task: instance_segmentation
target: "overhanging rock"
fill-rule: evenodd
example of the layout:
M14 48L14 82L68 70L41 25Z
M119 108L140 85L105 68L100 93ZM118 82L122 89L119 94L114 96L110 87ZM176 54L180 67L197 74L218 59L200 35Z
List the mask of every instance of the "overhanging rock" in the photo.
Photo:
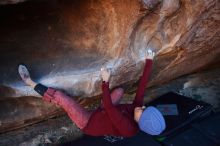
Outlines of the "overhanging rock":
M157 1L145 0L141 2L137 0L117 1L106 0L94 1L90 0L82 1L62 1L51 0L47 1L29 1L15 5L4 5L0 6L0 15L1 19L0 28L0 47L1 51L0 58L0 69L1 73L0 82L0 88L1 98L5 97L40 96L23 83L17 73L17 64L22 63L27 65L34 79L39 82L48 86L65 90L72 96L90 97L101 94L101 90L100 86L101 82L100 71L101 66L105 66L111 69L112 74L111 81L111 87L127 83L131 84L136 82L141 74L143 63L143 53L145 49L153 48L156 53L150 86L171 80L185 74L189 74L218 61L220 51L219 46L219 36L220 32L219 21L219 2L216 0L202 0L198 1L182 0L171 0Z

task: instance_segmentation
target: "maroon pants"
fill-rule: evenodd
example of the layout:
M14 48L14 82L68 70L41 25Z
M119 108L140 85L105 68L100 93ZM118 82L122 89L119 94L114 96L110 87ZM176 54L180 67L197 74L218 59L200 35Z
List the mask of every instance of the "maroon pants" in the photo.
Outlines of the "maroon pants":
M90 111L84 108L72 98L68 96L64 93L63 92L52 88L48 88L48 89L44 94L43 99L50 102L54 103L60 106L65 110L72 121L81 129L82 129L86 126L93 111ZM123 89L121 88L117 88L111 92L111 96L112 102L115 106L116 105L120 102L121 98L123 95Z

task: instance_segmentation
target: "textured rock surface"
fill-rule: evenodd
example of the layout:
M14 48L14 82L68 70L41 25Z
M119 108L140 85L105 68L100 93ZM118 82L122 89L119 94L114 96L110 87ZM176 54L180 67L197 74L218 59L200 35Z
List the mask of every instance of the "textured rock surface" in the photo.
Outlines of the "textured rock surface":
M0 103L0 133L1 133L19 128L25 126L41 121L43 119L50 118L64 113L61 109L51 104L44 102L43 104L41 100L33 97L23 97L19 99L20 100L16 99L2 100Z
M26 0L0 0L0 5L12 4L16 4L20 2L24 2Z
M45 114L49 105L31 97L24 99L27 96L39 96L30 88L24 85L17 73L17 65L24 62L29 68L33 78L37 81L49 86L65 90L72 96L85 97L91 97L101 94L100 86L101 82L100 71L101 66L105 66L111 69L112 74L111 83L111 87L122 85L131 85L137 81L142 71L143 63L143 53L145 49L152 48L157 52L154 63L153 70L149 87L157 86L162 83L167 82L178 77L198 71L218 62L220 58L220 26L220 17L219 13L220 5L218 0L150 0L120 0L116 1L110 0L99 0L95 1L91 0L80 1L76 0L70 1L56 0L40 1L29 1L15 5L0 5L0 16L1 20L0 25L0 70L1 74L0 81L0 99L1 105L8 105L16 108L6 108L9 113L13 114L13 109L15 109L21 113L16 114L22 116L17 118L24 122L14 126L17 127L35 122L57 114L57 109L51 106L52 110ZM0 120L1 130L8 129L3 126L11 126L3 115ZM33 114L28 112L23 112L27 109L24 103L27 103L28 107L33 108ZM15 122L16 118L12 119L8 121ZM1 113L7 111L1 108ZM6 2L0 0L0 4ZM12 100L11 97L19 97Z
M0 134L0 145L3 146L40 146L38 145L53 146L62 143L66 142L71 141L82 136L82 132L77 128L75 124L74 125L70 119L69 119L67 115L66 116L62 116L44 121L40 123L27 127L15 131L7 132L9 133Z
M130 83L137 81L140 75L142 66L143 54L145 48L154 48L157 54L154 64L154 68L153 75L150 86L158 84L195 71L217 61L220 53L219 44L219 4L217 0L202 1L174 0L155 1L147 0L140 2L136 0L128 1L93 1L89 0L85 1L51 1L44 2L40 1L28 2L17 5L12 5L2 6L0 15L3 21L0 25L0 33L5 35L0 35L1 61L1 68L2 75L0 81L0 86L1 97L38 96L33 90L23 84L17 74L17 65L22 62L28 65L33 75L34 79L46 85L66 90L70 94L74 96L79 96L90 97L101 93L100 88L101 79L99 70L101 66L106 66L110 68L112 72L112 77L111 86L115 86L129 82Z

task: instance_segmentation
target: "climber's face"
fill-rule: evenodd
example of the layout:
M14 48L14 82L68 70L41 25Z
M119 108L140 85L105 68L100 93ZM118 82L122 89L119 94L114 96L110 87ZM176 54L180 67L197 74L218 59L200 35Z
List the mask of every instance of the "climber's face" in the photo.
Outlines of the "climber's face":
M141 107L136 107L134 110L134 119L137 123L138 122L142 114L144 109L145 109L145 106Z

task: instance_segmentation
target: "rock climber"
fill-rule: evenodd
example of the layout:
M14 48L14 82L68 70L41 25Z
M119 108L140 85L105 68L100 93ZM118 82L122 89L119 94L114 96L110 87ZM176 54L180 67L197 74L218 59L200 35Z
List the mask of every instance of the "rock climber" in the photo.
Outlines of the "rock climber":
M135 98L132 104L121 104L119 103L123 95L124 91L122 88L117 88L110 93L109 84L110 76L111 74L109 70L105 68L101 68L102 88L102 101L101 105L97 109L90 111L83 107L72 98L63 92L59 90L54 89L35 82L31 78L29 72L24 65L19 65L18 71L23 81L41 95L43 100L56 104L63 108L73 122L86 134L93 136L100 136L107 135L129 137L133 136L138 133L139 129L151 135L159 135L166 127L164 118L163 117L159 110L152 106L150 106L144 109L143 106L144 93L152 67L152 64L155 53L150 49L145 52L145 65L144 70L139 83Z

